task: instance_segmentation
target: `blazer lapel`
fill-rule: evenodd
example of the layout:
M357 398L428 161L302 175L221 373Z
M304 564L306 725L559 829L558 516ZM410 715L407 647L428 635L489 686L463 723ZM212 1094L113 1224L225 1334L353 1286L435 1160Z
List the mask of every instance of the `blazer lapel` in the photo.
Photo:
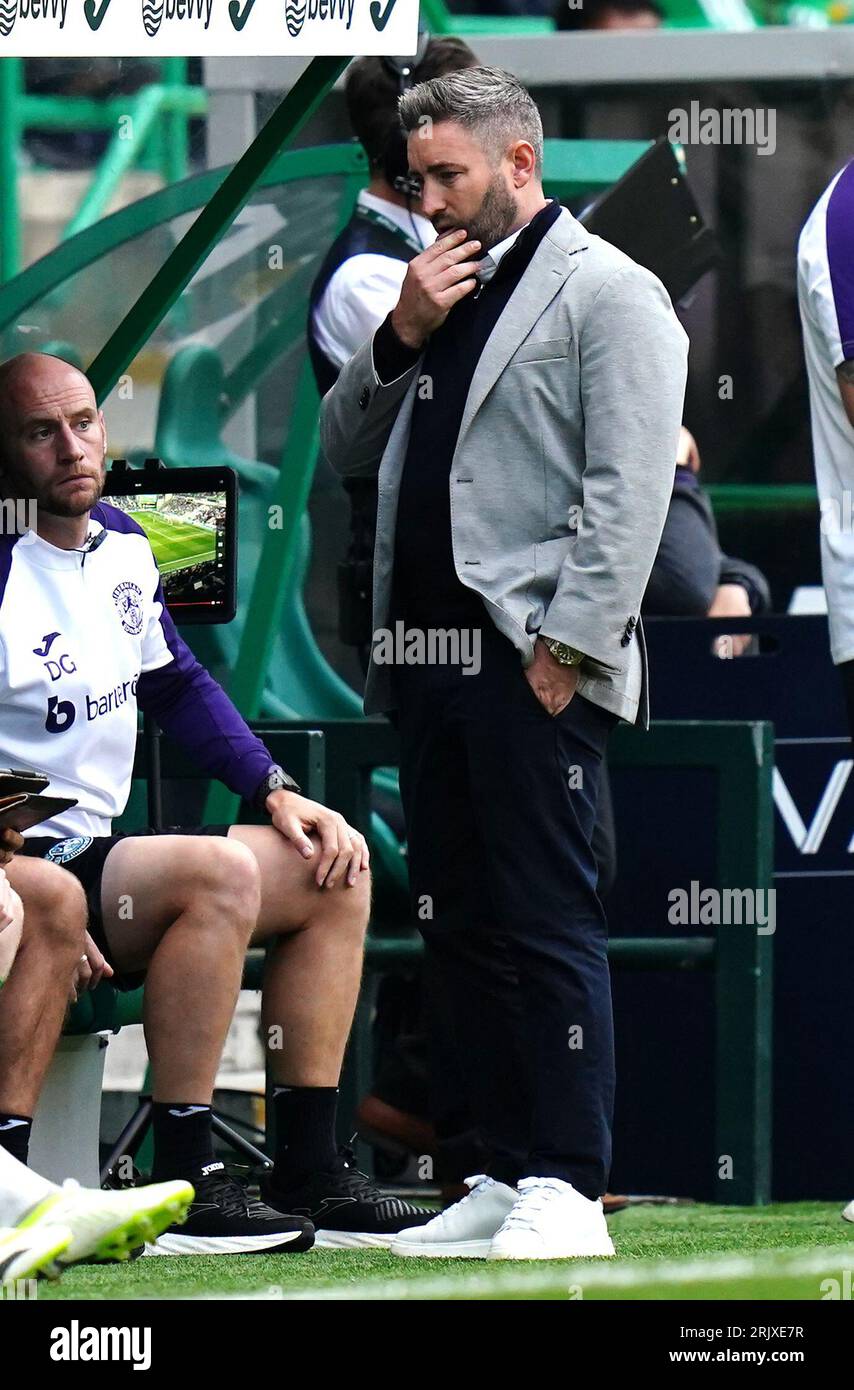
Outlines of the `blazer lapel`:
M541 242L500 317L481 355L472 379L459 431L457 449L461 444L475 416L516 350L578 265L577 257L570 252L584 249L586 242L582 226L566 210Z

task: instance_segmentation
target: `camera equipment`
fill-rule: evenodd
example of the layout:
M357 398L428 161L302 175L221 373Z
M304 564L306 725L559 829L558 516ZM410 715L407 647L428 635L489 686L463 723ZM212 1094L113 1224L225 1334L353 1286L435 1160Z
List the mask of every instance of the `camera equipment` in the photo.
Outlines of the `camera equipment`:
M236 613L237 483L235 472L227 467L167 467L160 459L146 459L142 469L131 468L126 460L116 460L107 475L103 497L129 515L145 530L161 573L166 604L176 623L214 623L230 622Z
M579 220L591 231L601 236L659 277L675 303L689 291L706 271L719 262L721 255L716 236L705 224L686 177L683 165L669 140L663 136L609 189L580 214Z
M168 467L159 458L148 458L141 469L131 468L126 459L115 460L105 479L104 498L134 519L146 533L160 570L167 607L175 622L217 624L233 620L237 604L237 482L235 472L227 467ZM144 714L143 724L148 763L147 785L149 825L156 830L162 828L162 806L159 731L155 721Z

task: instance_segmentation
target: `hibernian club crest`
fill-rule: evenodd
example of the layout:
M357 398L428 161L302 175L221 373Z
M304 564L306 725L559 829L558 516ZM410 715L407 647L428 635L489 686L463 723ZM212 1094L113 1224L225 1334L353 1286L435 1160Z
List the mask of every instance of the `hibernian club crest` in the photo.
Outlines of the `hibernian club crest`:
M52 845L44 857L53 863L62 864L68 862L84 852L93 842L93 836L84 835L67 838Z
M123 629L131 635L138 635L142 632L143 618L142 592L138 585L130 581L124 581L114 589L112 595L120 617Z

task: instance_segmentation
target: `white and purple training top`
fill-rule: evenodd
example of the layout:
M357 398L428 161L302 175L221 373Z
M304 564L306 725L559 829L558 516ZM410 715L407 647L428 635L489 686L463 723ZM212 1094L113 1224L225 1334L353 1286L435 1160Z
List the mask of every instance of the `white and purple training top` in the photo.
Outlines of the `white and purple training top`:
M821 540L822 570L828 606L831 650L836 665L854 658L854 428L846 415L835 370L841 363L854 359L854 160L832 180L804 225L798 243L798 293L810 394L812 436L818 494L822 515Z
M219 778L233 791L251 800L275 760L184 642L166 610L160 578L148 539L139 524L120 510L102 502L92 509L90 536L106 531L105 539L85 552L59 549L31 532L0 537L0 766L38 769L51 777L47 794L75 797L79 805L27 833L34 836L106 836L128 801L136 744L138 707L154 715L162 728L192 756L200 773Z

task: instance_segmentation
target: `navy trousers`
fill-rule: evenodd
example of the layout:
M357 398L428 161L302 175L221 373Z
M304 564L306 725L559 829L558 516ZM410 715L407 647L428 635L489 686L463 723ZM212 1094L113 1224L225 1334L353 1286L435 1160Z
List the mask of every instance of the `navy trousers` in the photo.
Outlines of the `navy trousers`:
M426 942L430 974L446 1006L439 1042L447 1067L449 1026L452 1030L459 1085L470 1113L486 1140L490 1174L511 1184L524 1176L554 1176L570 1182L588 1198L605 1192L610 1166L614 1082L613 1027L605 915L596 892L597 868L591 847L604 749L616 717L577 694L562 713L550 717L527 684L518 653L488 619L482 619L481 669L475 674L451 665L401 665L395 668L401 739L400 783L408 836L413 910Z

